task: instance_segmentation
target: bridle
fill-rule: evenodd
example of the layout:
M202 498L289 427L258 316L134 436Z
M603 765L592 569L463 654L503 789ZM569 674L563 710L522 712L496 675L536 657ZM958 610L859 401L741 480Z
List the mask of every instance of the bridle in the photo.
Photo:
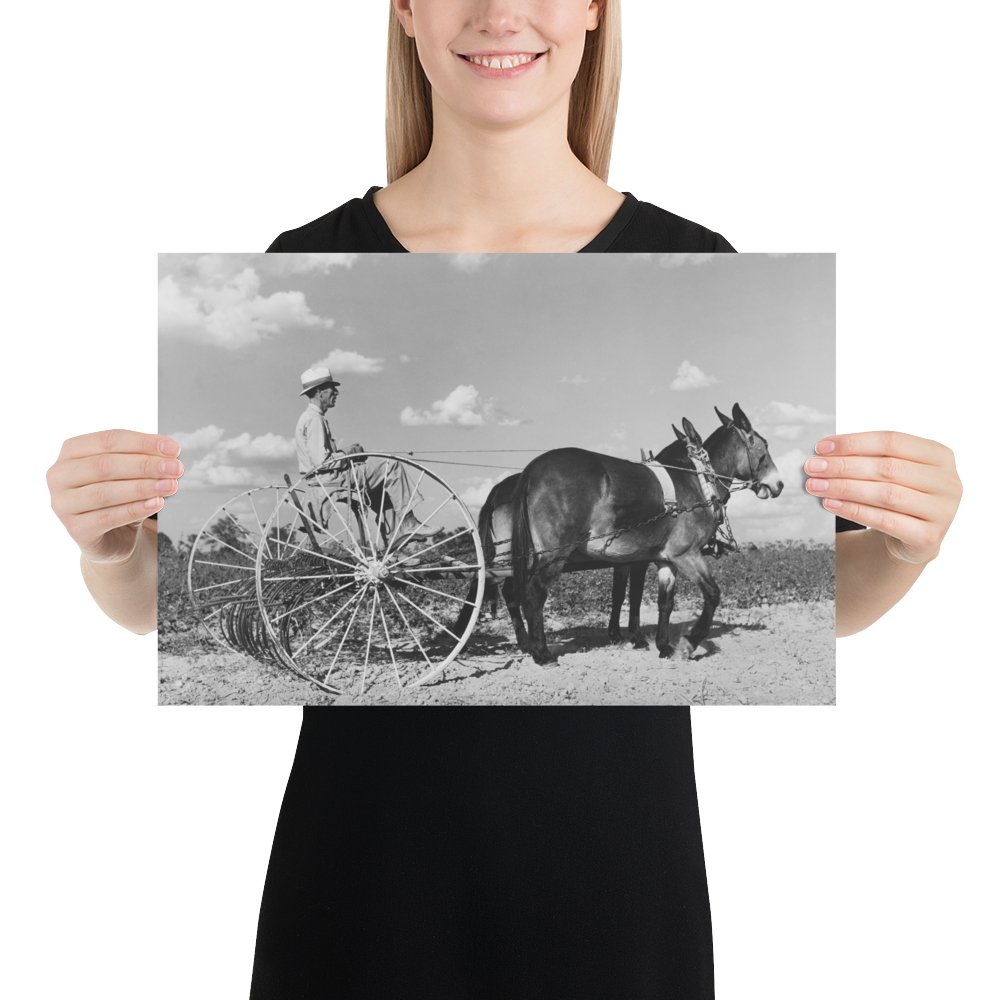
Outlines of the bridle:
M736 432L745 450L751 479L742 479L738 477L723 476L713 473L718 479L730 479L729 491L733 492L737 490L750 488L757 492L763 484L760 479L760 468L763 463L763 455L759 460L755 469L750 447L749 434L733 422L728 427Z

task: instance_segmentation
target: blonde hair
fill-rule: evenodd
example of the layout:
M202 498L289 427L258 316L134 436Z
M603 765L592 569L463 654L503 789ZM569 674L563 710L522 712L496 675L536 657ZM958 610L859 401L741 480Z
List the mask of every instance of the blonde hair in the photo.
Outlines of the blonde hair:
M607 183L618 100L621 69L621 36L619 0L603 0L598 27L587 33L580 68L571 88L567 136L572 152L596 175ZM419 60L414 39L407 36L390 3L386 89L386 150L388 183L392 182L410 171L425 158L430 148L433 130L431 88Z

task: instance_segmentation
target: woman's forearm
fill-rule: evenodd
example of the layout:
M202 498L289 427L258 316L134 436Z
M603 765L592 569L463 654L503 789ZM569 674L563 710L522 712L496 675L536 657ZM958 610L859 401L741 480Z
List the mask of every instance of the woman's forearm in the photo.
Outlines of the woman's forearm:
M915 563L905 561L891 554L886 544L886 536L877 530L838 532L836 539L836 633L838 637L848 636L861 631L880 618L906 594L926 566L927 562Z
M147 519L140 525L133 554L124 562L93 562L81 554L81 569L86 586L98 605L112 620L136 634L147 634L157 628L157 534L156 521Z

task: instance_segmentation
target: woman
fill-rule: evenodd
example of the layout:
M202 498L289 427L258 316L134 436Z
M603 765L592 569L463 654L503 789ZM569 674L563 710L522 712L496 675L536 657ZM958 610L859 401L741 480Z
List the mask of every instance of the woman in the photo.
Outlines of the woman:
M682 708L308 708L278 827L262 905L252 997L712 997L711 930L691 752L689 714ZM612 0L394 0L390 17L388 152L390 184L275 240L273 251L611 251L731 251L718 234L606 186L618 77L617 4ZM838 635L859 631L895 604L936 554L962 491L948 448L909 435L876 432L826 438L806 465L810 490L831 510L877 530L838 536ZM137 632L155 628L155 528L143 504L174 492L183 471L174 441L115 431L71 439L48 475L54 506L82 550L83 574L99 604Z

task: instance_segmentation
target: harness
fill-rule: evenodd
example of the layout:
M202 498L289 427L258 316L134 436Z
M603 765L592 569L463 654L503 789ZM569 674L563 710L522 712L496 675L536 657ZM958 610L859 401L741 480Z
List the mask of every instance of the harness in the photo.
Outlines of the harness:
M759 476L760 462L755 469L750 449L749 435L734 423L728 427L736 433L746 452L748 468L751 476L750 480L737 481L736 477L719 475L712 467L711 460L705 448L686 439L687 455L694 466L704 503L684 506L677 504L672 480L667 470L690 472L686 467L668 465L656 462L652 451L640 450L642 463L655 475L663 490L664 500L664 512L661 516L677 516L681 513L705 506L713 507L717 522L716 531L701 552L719 557L730 551L739 551L739 546L731 526L726 505L722 502L718 489L718 482L728 480L726 489L731 493L741 489L752 489L757 492L761 485Z
M705 508L713 508L716 519L716 530L702 550L703 554L720 557L729 551L740 551L731 527L726 506L722 501L718 487L719 482L728 481L725 487L730 493L749 488L756 490L760 488L759 467L754 468L748 435L733 423L728 426L736 432L746 451L751 480L739 480L733 476L723 476L714 471L706 449L686 440L687 454L695 469L657 462L652 451L640 449L641 463L655 475L662 488L664 500L663 510L641 521L602 535L587 534L581 538L564 545L535 550L528 556L534 563L539 555L553 553L573 548L584 542L607 540L605 549L620 535L670 517L678 517L684 513ZM687 473L696 472L703 500L688 504L679 504L673 482L668 473L671 469ZM509 547L510 539L496 539L497 549Z
M728 551L738 551L739 546L733 534L725 505L720 498L716 483L721 478L712 467L710 458L705 448L686 441L687 454L693 465L703 499L702 503L683 506L677 502L674 486L668 470L672 469L688 472L692 470L681 466L672 466L656 462L653 451L640 450L642 464L655 475L663 490L664 504L664 516L677 516L681 513L702 507L712 507L716 520L716 528L711 538L702 549L702 553L719 558Z

